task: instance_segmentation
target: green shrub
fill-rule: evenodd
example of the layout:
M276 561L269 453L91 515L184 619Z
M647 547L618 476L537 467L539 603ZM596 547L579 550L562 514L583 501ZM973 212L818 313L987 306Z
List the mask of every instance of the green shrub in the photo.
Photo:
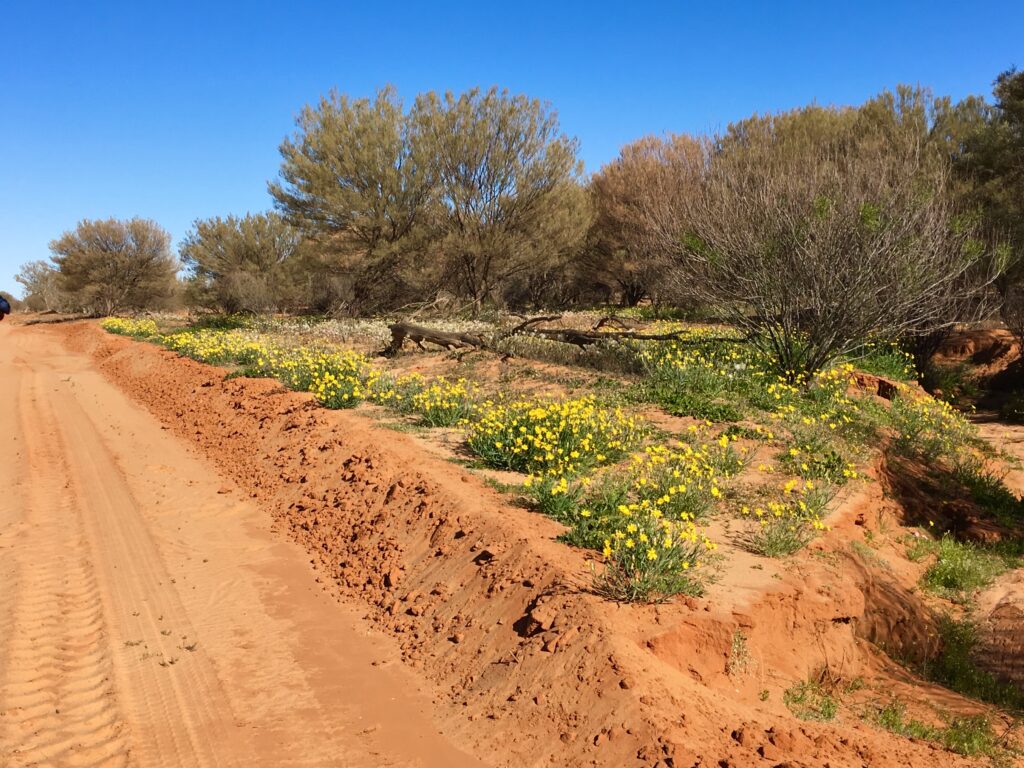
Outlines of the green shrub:
M834 489L823 483L815 485L809 481L802 487L798 486L795 480L787 483L783 489L782 500L770 500L763 506L744 506L741 511L744 517L751 520L755 525L741 536L740 542L749 552L769 557L784 557L797 551L813 539L817 532L826 528L824 521L828 506L834 497Z
M617 528L604 543L605 569L595 577L595 590L610 599L626 602L658 602L679 594L698 596L703 594L705 586L702 576L703 558L713 546L706 537L702 536L692 522L677 522L649 516L638 517L628 516L620 520Z
M797 718L804 720L827 722L834 719L838 710L838 701L818 680L810 679L800 682L785 691L783 697L784 703Z
M531 478L527 486L529 494L536 504L538 511L568 525L572 525L578 517L582 495L582 489L578 483L570 483L564 476L558 479L548 476L542 476L538 478Z
M869 343L848 358L859 369L883 378L899 381L916 381L916 373L913 356L904 350L897 343Z
M775 558L787 556L801 549L814 538L814 531L799 519L788 517L777 518L773 517L763 522L744 536L741 541L747 549L755 554Z
M1004 751L1000 744L988 718L983 715L975 715L956 719L946 728L941 731L941 741L947 749L962 755L968 756L985 755L996 757Z
M745 416L735 404L719 399L709 399L696 393L677 390L658 383L649 388L647 398L659 404L668 414L676 416L687 416L713 422L738 422Z
M837 486L843 485L850 479L854 466L832 444L816 434L799 434L796 441L786 446L781 458L781 463L792 473L805 479L822 480Z
M906 454L918 456L929 463L943 458L956 461L975 440L977 430L947 403L925 396L912 394L904 389L893 399L889 414L892 427L896 430L895 446Z
M929 392L942 401L953 404L964 398L970 399L975 398L979 394L978 385L971 377L970 368L964 363L958 363L951 365L943 365L930 362L926 367L921 378L922 386Z
M1006 756L1006 750L999 742L987 717L980 715L955 718L947 725L943 727L932 726L915 719L906 720L906 707L899 699L894 698L874 715L874 721L880 726L893 733L909 738L920 739L939 743L949 750L965 756L974 756L983 755L999 760Z
M1024 501L1009 490L1001 476L996 473L986 469L977 458L958 462L954 467L953 476L969 493L972 499L982 508L1001 522L1013 524L1024 520Z
M923 577L923 584L930 590L960 602L964 601L974 592L988 585L1001 573L1006 570L1006 565L1001 558L990 553L982 547L969 542L961 542L946 534L940 541L936 560L928 568Z
M945 615L940 622L939 631L941 642L941 650L937 657L922 664L922 675L963 695L1013 710L1024 710L1024 690L1011 683L1001 681L989 672L978 667L972 658L977 642L977 628L971 620L957 621Z

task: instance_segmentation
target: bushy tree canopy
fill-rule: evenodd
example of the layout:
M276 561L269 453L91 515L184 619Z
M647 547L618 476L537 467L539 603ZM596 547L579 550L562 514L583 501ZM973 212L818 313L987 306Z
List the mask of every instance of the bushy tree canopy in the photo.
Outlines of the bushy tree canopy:
M298 117L296 134L282 142L280 180L269 184L269 191L288 220L311 235L318 235L335 247L367 255L409 236L421 221L433 192L429 170L419 152L412 128L393 87L380 90L374 99L352 99L333 91L316 105L305 107Z
M277 213L197 220L180 246L181 259L189 273L188 295L191 303L220 309L226 312L255 312L286 307L295 300L296 269L293 263L301 243L300 234Z
M988 120L975 127L965 140L963 153L957 169L971 182L970 199L982 209L994 228L1013 245L1018 261L1024 259L1024 73L1011 69L1001 74L996 80L994 89L995 103Z
M77 310L107 315L126 310L148 308L173 295L178 264L170 249L170 235L153 221L134 217L130 220L82 220L76 227L50 243L52 258L59 272L59 285L67 303Z
M268 187L284 217L334 254L334 270L348 274L352 303L363 309L425 299L442 288L479 304L501 300L511 281L529 268L548 269L553 262L565 261L585 235L590 212L579 182L581 171L576 142L560 132L554 111L540 102L494 89L485 92L475 89L461 95L421 94L406 112L392 88L386 88L373 99L352 100L334 93L301 113L296 134L281 145L281 179Z
M282 141L280 176L269 184L275 214L197 220L181 246L191 303L227 311L302 310L374 313L447 299L449 307L522 307L610 301L702 304L728 313L770 347L782 366L797 375L856 348L870 334L934 341L951 324L983 315L996 285L1007 321L1017 304L1016 326L1024 327L1024 137L1024 75L1011 69L996 79L994 106L976 96L954 102L920 87L900 86L853 108L810 107L740 120L713 137L649 136L629 144L587 182L583 178L577 141L563 133L554 110L547 103L498 89L420 94L408 108L390 86L365 99L332 92L299 113L294 134ZM29 306L107 312L150 305L172 291L174 267L165 233L150 221L86 221L53 243L53 264L27 264L18 279L26 286Z
M417 99L411 118L424 156L430 165L437 205L434 222L435 248L440 253L448 283L459 287L462 294L478 305L494 297L497 289L511 278L530 269L542 270L553 261L562 259L581 242L590 221L585 196L578 182L583 168L577 157L578 143L561 132L555 113L544 103L493 89L485 92L475 89L461 95L427 93Z
M591 179L590 188L595 213L588 246L581 256L582 265L593 278L615 289L622 304L630 306L655 293L660 286L660 275L664 273L666 253L657 238L652 238L648 226L652 212L661 209L669 210L678 209L682 199L694 191L691 187L692 177L687 168L701 156L702 148L699 141L684 135L669 135L662 137L648 136L625 146L617 159L606 165Z

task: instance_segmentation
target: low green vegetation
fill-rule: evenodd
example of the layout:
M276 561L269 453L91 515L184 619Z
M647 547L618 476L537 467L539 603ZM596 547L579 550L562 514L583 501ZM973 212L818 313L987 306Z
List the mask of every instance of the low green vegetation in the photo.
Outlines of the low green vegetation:
M956 463L952 472L952 477L970 496L973 501L985 512L998 522L1009 526L1024 524L1024 499L1017 497L1006 485L1002 476L986 468L979 459L973 457Z
M908 455L921 459L930 464L942 460L954 463L961 459L967 449L978 444L975 428L958 412L946 402L903 390L893 399L890 411L891 426L896 432L894 444L897 449Z
M972 377L968 366L964 363L946 364L940 364L932 363L926 368L922 377L922 385L938 399L960 407L969 408L972 401L978 397L980 391L977 383Z
M1011 754L998 738L989 719L982 715L958 717L941 726L930 725L913 718L908 719L906 705L898 699L894 698L871 714L871 718L876 724L888 731L904 737L935 742L949 750L968 757L983 756L990 758L995 765L1002 765Z
M839 702L835 695L830 691L816 678L811 678L799 682L784 692L783 701L789 710L799 719L824 722L832 721L838 712Z
M1000 406L999 411L999 415L1001 420L1016 424L1024 423L1024 391L1013 391Z
M922 676L943 685L963 695L1001 707L1016 711L1024 710L1024 690L1014 684L999 680L995 675L977 666L973 656L978 641L976 625L969 619L957 620L947 616L941 620L939 628L941 649L937 657L927 661L921 667Z
M935 561L929 565L922 579L922 583L927 589L957 602L966 602L973 593L987 586L1008 567L1006 560L983 546L969 542L961 542L946 534L938 543Z
M895 343L876 343L868 343L848 358L858 369L889 380L904 382L916 381L917 376L912 355Z

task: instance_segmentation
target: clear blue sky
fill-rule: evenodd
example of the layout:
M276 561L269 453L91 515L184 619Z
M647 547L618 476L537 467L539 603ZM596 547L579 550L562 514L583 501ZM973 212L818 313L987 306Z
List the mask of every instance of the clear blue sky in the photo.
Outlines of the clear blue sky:
M755 111L775 111L808 103L855 104L898 82L919 83L956 98L972 93L990 95L991 80L1010 65L1024 66L1024 2L736 2L503 2L247 2L15 2L0 9L0 289L18 292L12 278L21 262L48 257L48 242L83 218L147 216L161 222L179 243L195 218L268 209L267 181L277 173L279 140L291 132L296 111L332 87L360 97L392 82L409 103L417 92L497 85L550 101L559 112L564 131L579 138L588 172L613 158L622 144L650 132L715 130Z

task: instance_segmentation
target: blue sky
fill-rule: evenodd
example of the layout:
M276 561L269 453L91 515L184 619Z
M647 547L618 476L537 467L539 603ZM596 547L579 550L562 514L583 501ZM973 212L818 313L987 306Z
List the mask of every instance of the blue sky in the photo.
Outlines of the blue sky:
M874 2L556 2L249 2L12 2L0 9L0 289L18 292L12 278L21 262L48 257L48 242L83 218L144 216L159 221L178 243L196 218L268 209L267 181L277 173L279 142L291 131L296 111L332 87L354 95L366 95L391 82L409 103L417 92L498 85L552 102L566 132L578 137L588 172L613 158L622 144L647 133L713 131L753 112L775 111L808 103L855 104L898 82L919 83L957 98L971 93L990 94L991 80L1010 65L1024 66L1024 2Z

